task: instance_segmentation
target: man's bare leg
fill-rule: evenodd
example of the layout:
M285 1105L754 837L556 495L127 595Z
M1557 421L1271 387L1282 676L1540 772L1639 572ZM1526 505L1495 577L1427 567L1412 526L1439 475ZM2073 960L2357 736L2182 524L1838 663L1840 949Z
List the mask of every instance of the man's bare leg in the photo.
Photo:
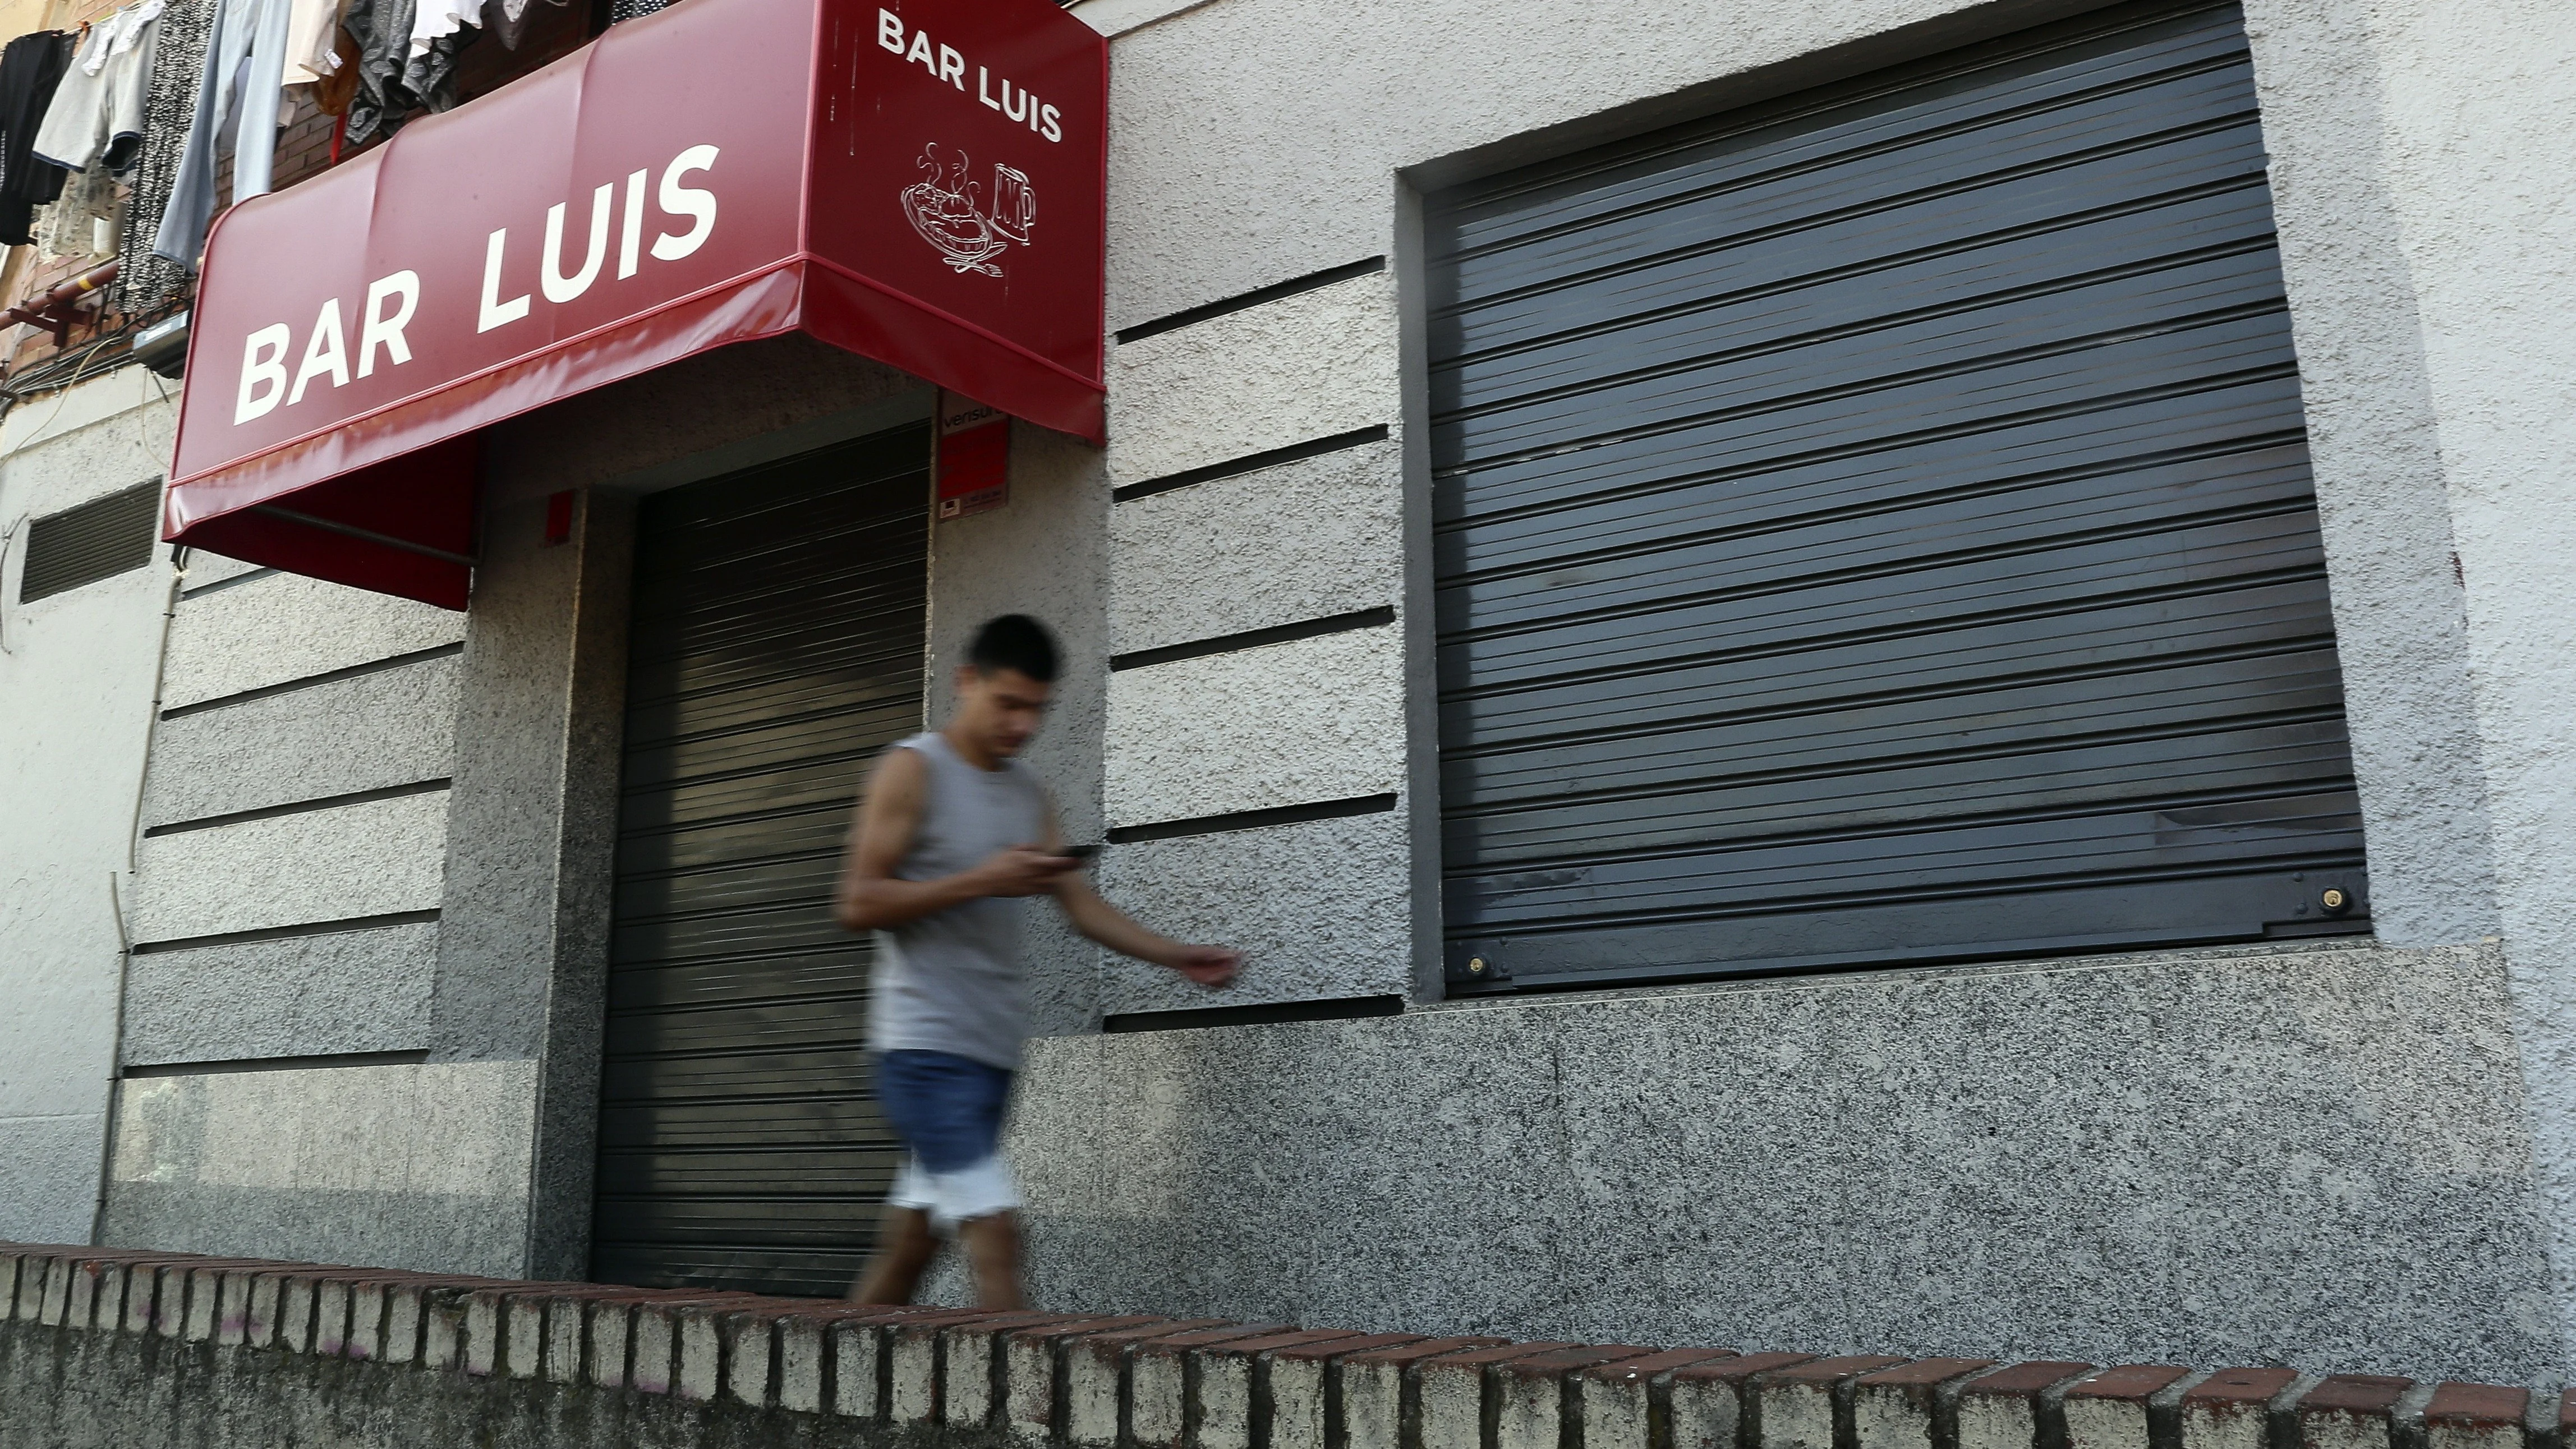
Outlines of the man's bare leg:
M848 1297L854 1303L900 1305L910 1303L939 1245L925 1210L889 1205L881 1217L877 1246L859 1281L852 1288Z
M1026 1306L1019 1279L1019 1238L1015 1212L1002 1211L961 1223L958 1237L968 1256L976 1282L978 1306L988 1310L1020 1309Z

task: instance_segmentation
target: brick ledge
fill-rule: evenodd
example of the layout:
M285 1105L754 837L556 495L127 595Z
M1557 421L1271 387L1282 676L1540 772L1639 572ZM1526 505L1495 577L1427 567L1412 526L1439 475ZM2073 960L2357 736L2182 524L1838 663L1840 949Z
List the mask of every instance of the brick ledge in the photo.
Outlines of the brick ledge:
M225 1348L365 1361L417 1373L573 1385L844 1421L854 1430L983 1430L1023 1444L1105 1449L2570 1449L2576 1389L2545 1402L2526 1388L2289 1370L1852 1356L1445 1338L1152 1317L867 1307L738 1293L512 1281L148 1251L0 1243L0 1317L6 1327L156 1337Z

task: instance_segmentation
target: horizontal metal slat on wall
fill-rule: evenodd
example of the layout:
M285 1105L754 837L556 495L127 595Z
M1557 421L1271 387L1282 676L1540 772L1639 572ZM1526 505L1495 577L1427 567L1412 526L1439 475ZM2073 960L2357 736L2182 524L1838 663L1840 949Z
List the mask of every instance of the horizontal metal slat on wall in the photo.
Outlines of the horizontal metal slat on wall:
M871 945L833 922L830 903L851 803L875 754L921 727L927 572L927 427L916 427L649 498L639 514L592 1272L603 1281L837 1295L856 1277L901 1153L877 1111L864 1041Z
M1454 990L1522 989L2365 929L2366 912L2327 916L2323 891L2364 885L2340 684L2246 41L2234 6L2136 5L1481 182L1435 198L1429 212L1432 433L1447 957Z
M29 523L18 596L22 604L60 593L150 564L158 537L160 483L153 480Z

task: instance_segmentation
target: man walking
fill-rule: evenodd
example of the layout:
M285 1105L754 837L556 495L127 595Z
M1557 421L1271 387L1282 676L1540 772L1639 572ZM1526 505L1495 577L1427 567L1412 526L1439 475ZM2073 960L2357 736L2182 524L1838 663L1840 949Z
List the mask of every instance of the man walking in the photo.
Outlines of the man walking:
M1083 936L1129 956L1171 968L1205 987L1222 987L1234 979L1238 955L1221 947L1185 945L1148 931L1101 899L1080 872L1081 857L1067 853L1044 787L1015 758L1039 727L1058 669L1057 647L1043 626L1026 615L1005 615L982 626L955 681L957 709L947 726L903 741L881 756L863 791L838 893L836 915L843 928L876 931L871 1034L880 1109L910 1152L887 1203L877 1250L850 1297L865 1303L909 1303L936 1250L939 1232L954 1229L970 1259L981 1307L1021 1307L1016 1184L997 1152L1008 1096L1026 1032L1025 975L1017 950L1023 897L1051 894Z

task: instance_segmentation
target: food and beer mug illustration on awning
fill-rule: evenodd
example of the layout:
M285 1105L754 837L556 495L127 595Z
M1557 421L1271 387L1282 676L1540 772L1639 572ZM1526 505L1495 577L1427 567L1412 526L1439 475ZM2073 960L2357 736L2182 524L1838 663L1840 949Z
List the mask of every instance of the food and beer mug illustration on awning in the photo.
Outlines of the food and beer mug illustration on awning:
M965 151L933 142L927 145L917 162L926 178L899 192L900 203L915 230L942 253L947 265L960 274L971 271L999 278L1005 274L995 260L1013 244L1028 245L1036 211L1035 193L1025 173L997 162L993 167L990 202L985 203L983 184L970 177L970 159Z

